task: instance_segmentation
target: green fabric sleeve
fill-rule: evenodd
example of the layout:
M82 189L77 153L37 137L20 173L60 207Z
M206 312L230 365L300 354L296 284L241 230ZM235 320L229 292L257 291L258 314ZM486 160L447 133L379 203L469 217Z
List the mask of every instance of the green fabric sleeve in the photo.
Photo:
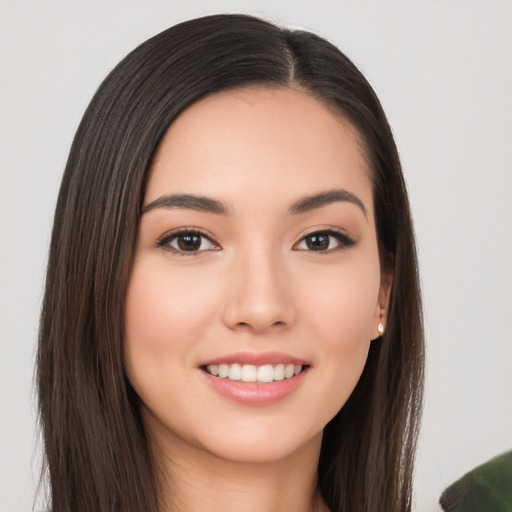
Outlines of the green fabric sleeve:
M441 496L439 502L445 512L512 512L512 450L495 458L469 472L446 489Z

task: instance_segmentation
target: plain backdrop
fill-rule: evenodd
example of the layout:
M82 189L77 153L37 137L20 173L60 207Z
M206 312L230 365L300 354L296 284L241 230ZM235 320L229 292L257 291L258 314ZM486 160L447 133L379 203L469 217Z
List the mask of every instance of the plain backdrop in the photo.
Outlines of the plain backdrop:
M37 325L52 217L61 175L73 135L84 109L104 76L126 53L152 35L182 20L216 12L250 12L289 26L305 28L329 38L360 67L379 95L394 131L409 188L418 239L424 298L428 356L426 400L416 477L415 512L438 511L437 500L444 487L475 466L512 447L512 1L286 1L91 1L0 1L0 512L20 512L32 509L41 451L35 446L36 419L32 381Z

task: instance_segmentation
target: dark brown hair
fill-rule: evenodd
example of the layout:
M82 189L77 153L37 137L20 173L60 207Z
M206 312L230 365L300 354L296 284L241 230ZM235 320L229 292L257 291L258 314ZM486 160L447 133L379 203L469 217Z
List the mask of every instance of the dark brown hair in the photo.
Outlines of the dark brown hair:
M368 360L358 385L343 408L325 428L318 469L319 487L332 512L410 511L413 463L422 398L424 356L420 293L413 231L406 190L396 147L382 107L370 85L352 62L330 43L312 33L279 28L263 20L243 15L215 15L181 23L146 41L127 56L105 79L86 111L74 139L62 181L54 220L40 328L37 369L40 415L52 512L131 511L156 512L159 506L158 476L141 420L137 397L125 376L123 365L124 309L147 174L154 152L170 124L187 107L212 92L252 85L302 88L353 123L363 140L371 171L381 265L392 269L393 281L385 336L371 344Z

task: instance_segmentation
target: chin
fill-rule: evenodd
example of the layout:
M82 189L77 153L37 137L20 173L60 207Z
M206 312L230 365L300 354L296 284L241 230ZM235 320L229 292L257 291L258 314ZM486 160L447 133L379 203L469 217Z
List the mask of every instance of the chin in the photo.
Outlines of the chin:
M272 429L245 429L241 428L235 433L231 432L227 435L216 436L216 438L210 438L202 443L201 449L206 450L214 456L221 459L238 463L262 464L279 462L291 458L295 455L300 455L314 447L320 448L323 430L307 436L304 428L296 431L285 425L280 428L273 424Z
M310 456L317 458L320 451L324 429L326 425L341 409L344 403L337 402L327 411L312 411L308 414L302 410L302 414L287 418L282 416L271 418L259 418L255 415L236 422L231 421L229 427L225 424L212 425L206 436L201 439L200 448L205 449L215 456L222 459L242 463L272 463Z

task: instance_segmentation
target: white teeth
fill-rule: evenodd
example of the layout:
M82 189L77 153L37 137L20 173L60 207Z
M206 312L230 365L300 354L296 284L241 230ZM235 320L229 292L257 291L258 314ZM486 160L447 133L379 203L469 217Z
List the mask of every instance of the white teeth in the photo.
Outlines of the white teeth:
M225 364L220 364L218 368L219 368L219 374L218 376L222 378L226 378L228 376L229 372L229 365Z
M242 367L241 374L241 380L245 382L255 382L257 379L257 367L253 365L245 365Z
M301 373L303 367L300 365L286 364L278 364L274 366L270 364L258 366L247 364L243 366L237 363L229 364L209 365L205 368L211 375L236 381L267 383L291 378Z
M268 383L273 381L274 374L274 370L272 365L268 365L260 366L257 371L257 380L260 382Z
M230 366L228 375L228 379L237 381L241 379L241 374L242 368L239 364L235 363Z
M284 378L284 365L282 364L278 364L274 369L274 380L283 380Z

